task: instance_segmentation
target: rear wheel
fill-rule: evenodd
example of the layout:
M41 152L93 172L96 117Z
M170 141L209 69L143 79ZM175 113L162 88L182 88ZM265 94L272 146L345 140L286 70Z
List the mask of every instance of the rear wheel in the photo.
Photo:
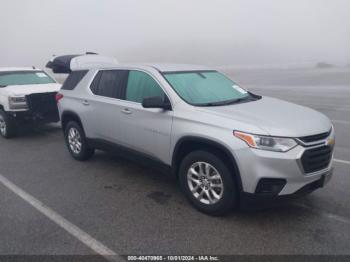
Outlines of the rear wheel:
M6 112L0 109L0 135L5 138L10 138L15 136L16 134L16 128L15 123L6 113Z
M66 125L65 130L65 138L66 144L70 153L73 158L77 160L82 161L86 160L92 157L94 153L94 149L89 147L89 146L86 139L85 134L82 128L77 122L71 121Z
M229 168L222 160L212 153L205 151L194 151L186 156L181 163L179 177L181 186L187 197L194 207L203 212L212 215L223 215L231 211L236 205L238 200L236 186L235 182Z

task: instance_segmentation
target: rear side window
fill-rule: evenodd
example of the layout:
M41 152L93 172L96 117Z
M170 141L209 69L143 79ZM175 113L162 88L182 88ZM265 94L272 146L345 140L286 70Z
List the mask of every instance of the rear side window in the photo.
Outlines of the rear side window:
M121 98L121 93L125 86L127 81L128 71L126 70L108 70L104 71L101 71L97 74L92 83L90 87L92 92L97 95L113 98Z
M68 77L63 84L62 88L60 89L67 90L73 90L86 74L87 74L88 70L82 70L78 71L72 71L69 75Z
M90 86L90 88L93 94L94 93L96 95L98 95L99 88L99 84L101 76L103 72L104 71L102 71L98 72L98 73L93 80Z
M156 81L149 75L143 72L139 71L130 71L128 78L128 81L126 91L126 100L141 103L144 98L157 96L164 97L165 94L162 89Z

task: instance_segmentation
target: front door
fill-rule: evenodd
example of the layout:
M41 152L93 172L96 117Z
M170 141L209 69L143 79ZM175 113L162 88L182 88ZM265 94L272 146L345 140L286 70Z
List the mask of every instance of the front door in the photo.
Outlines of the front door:
M124 93L124 99L121 103L122 107L120 114L123 131L123 139L127 146L130 148L144 153L163 162L167 162L169 158L169 154L173 116L173 111L168 110L144 108L142 105L142 100L147 97L157 96L166 97L166 94L156 80L148 74L142 71L131 70L128 75L128 79Z

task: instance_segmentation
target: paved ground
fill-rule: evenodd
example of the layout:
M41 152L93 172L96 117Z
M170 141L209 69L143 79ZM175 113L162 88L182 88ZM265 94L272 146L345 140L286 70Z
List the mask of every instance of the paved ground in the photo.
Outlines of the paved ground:
M20 137L12 140L0 140L0 174L49 208L117 254L335 254L350 254L350 161L350 139L350 70L321 70L249 70L231 73L236 80L257 93L281 98L314 108L324 113L332 119L336 130L336 141L335 158L346 162L335 162L335 171L334 178L326 188L317 191L307 197L282 207L253 213L237 212L222 218L210 217L196 211L189 205L173 180L157 172L127 161L99 152L90 161L83 163L72 160L65 147L60 127L54 125L34 130L23 131ZM92 254L96 252L87 247L78 237L74 237L2 184L0 182L0 254Z

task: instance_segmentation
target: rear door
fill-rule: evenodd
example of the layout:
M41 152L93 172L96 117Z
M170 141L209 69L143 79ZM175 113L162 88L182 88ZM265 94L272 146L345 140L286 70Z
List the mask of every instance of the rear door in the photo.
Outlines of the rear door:
M84 102L89 109L86 118L90 124L89 125L89 132L90 138L95 138L104 140L115 143L122 143L122 131L120 123L120 111L123 109L120 103L121 91L126 88L123 86L126 84L128 72L127 70L101 70L96 75L90 87L91 94L88 99Z
M142 71L130 70L128 76L128 80L123 93L123 101L121 102L120 121L122 129L124 143L130 148L146 154L163 162L167 162L169 158L170 139L173 117L173 111L160 109L143 108L142 104L142 100L147 97L158 96L166 97L166 95L159 83L151 76L147 73Z

